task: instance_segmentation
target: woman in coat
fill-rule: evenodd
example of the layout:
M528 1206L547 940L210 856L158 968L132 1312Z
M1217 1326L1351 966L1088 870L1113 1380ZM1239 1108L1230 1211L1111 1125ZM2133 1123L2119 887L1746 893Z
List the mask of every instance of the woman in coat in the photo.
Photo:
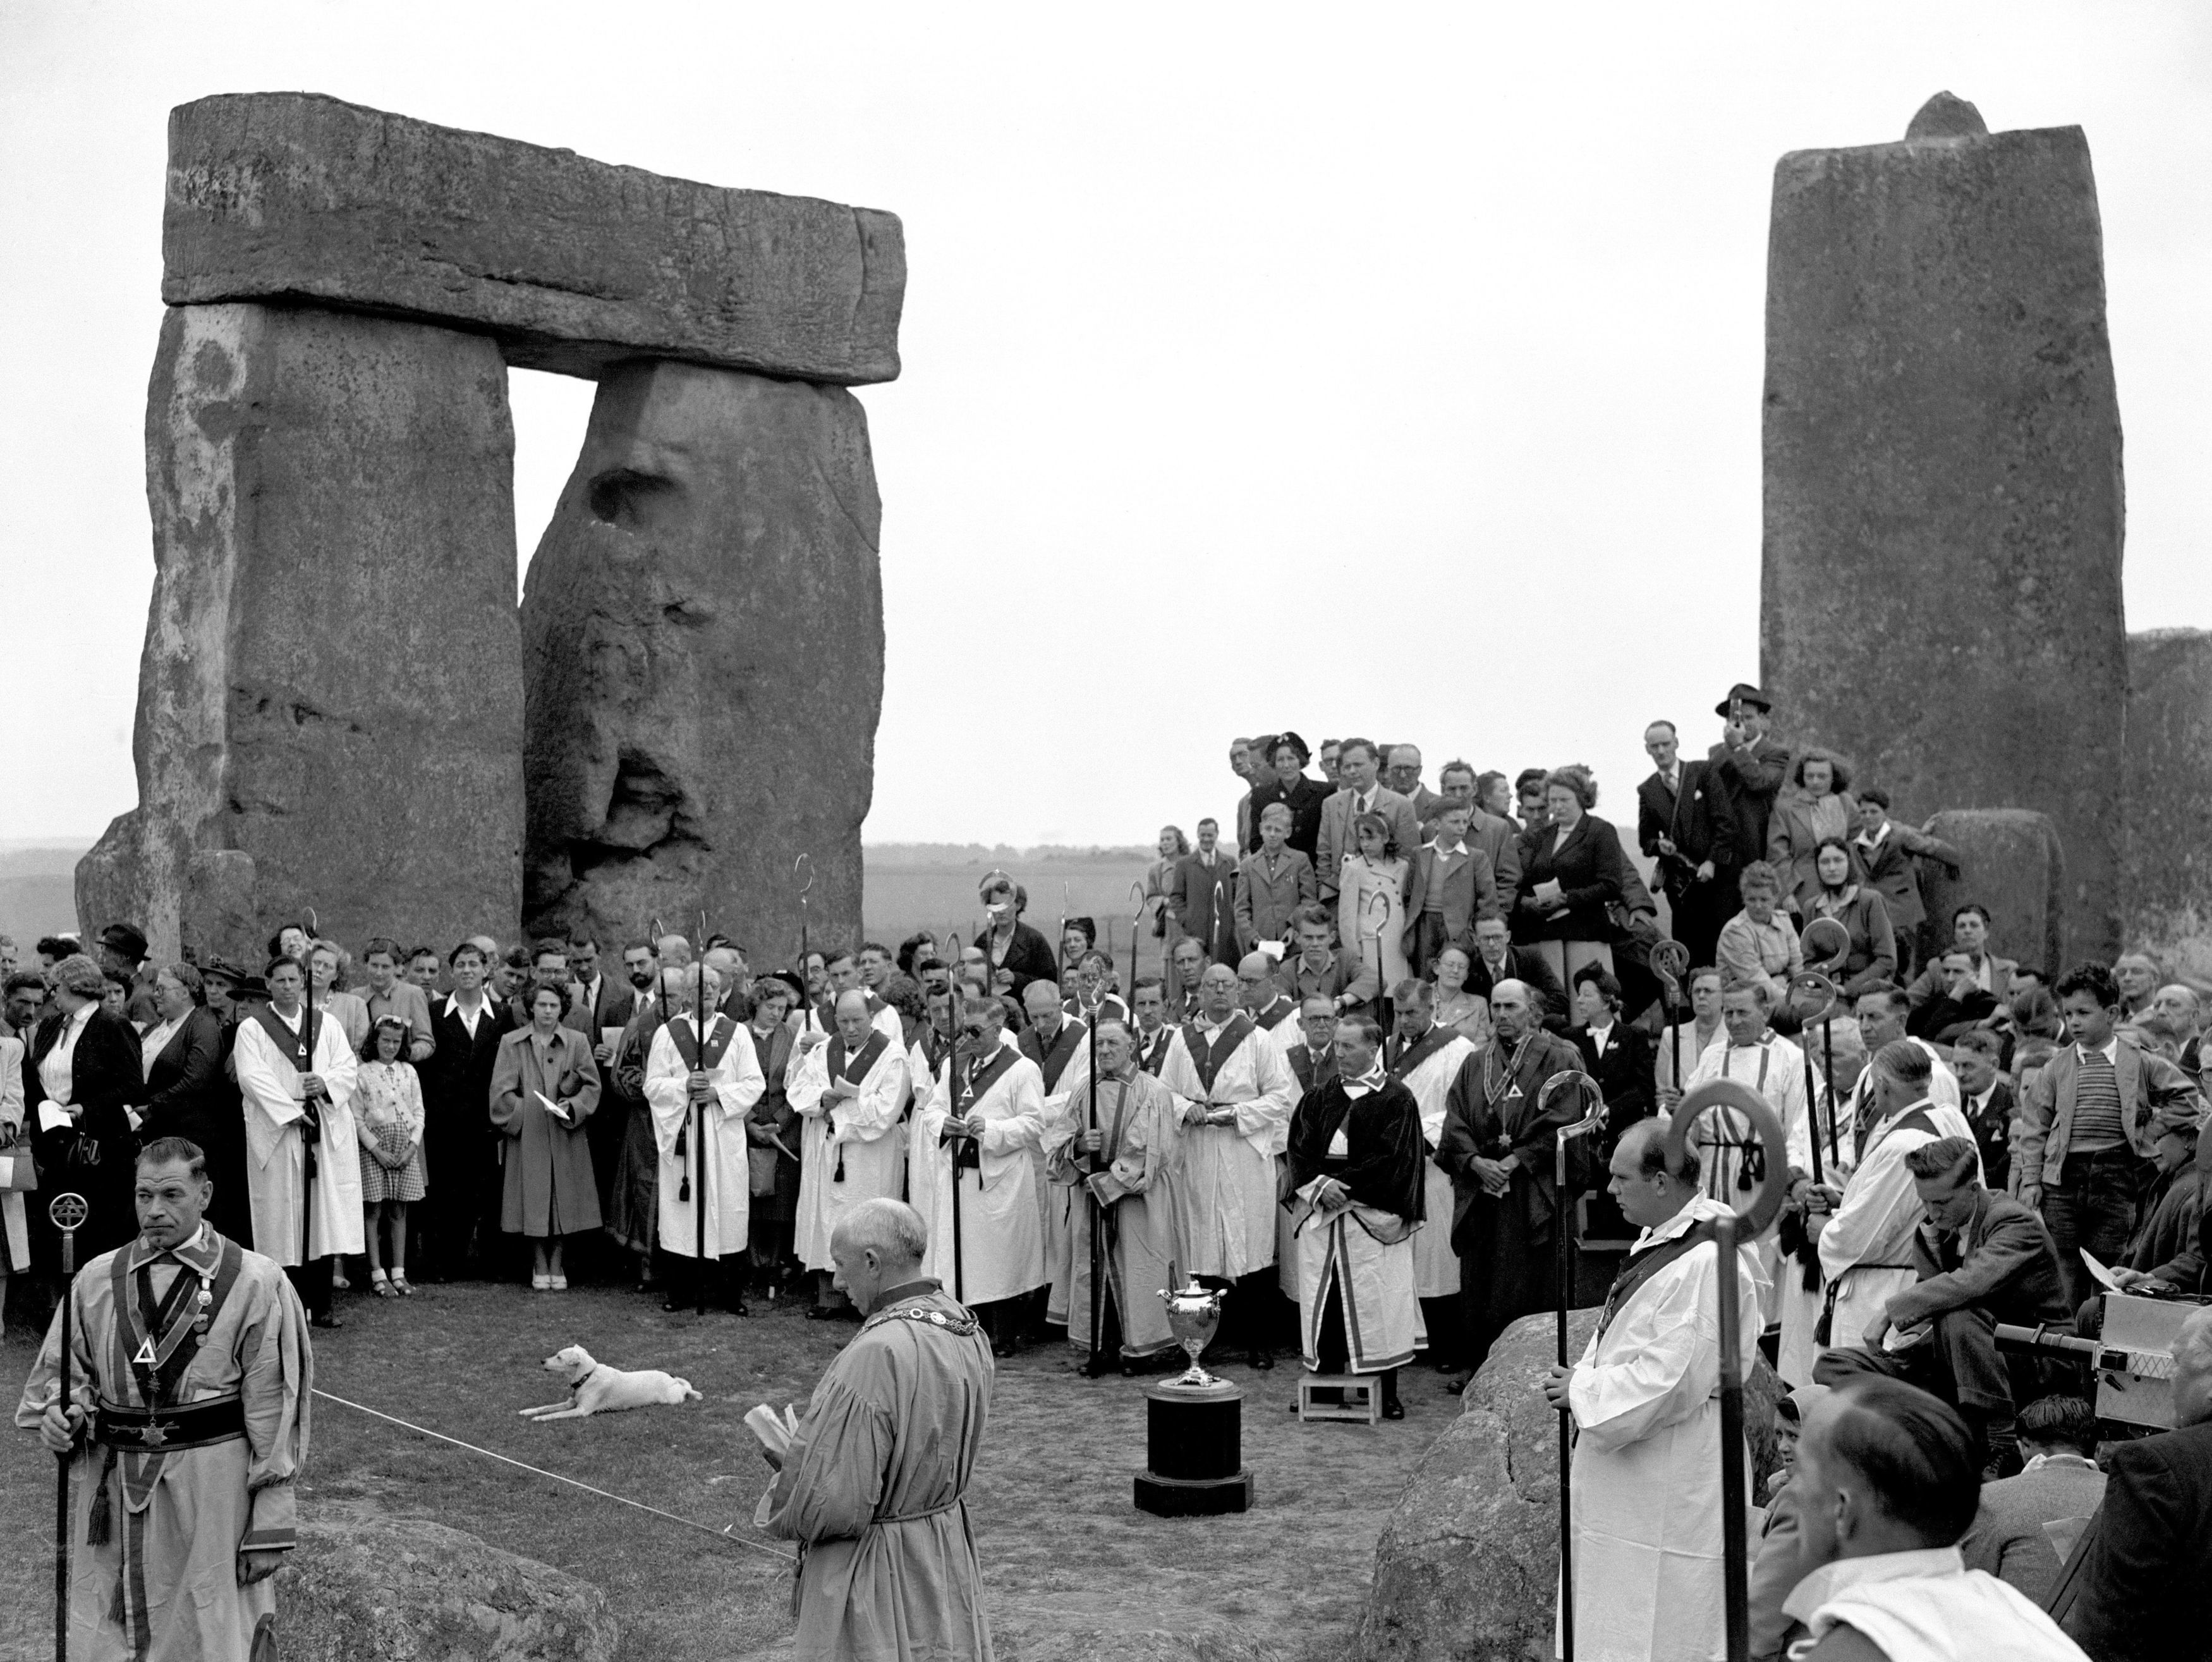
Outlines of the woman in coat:
M601 1083L590 1038L562 1025L571 1000L565 986L540 984L527 994L530 1025L502 1038L492 1081L489 1111L492 1125L506 1138L501 1228L532 1238L534 1256L532 1285L535 1290L566 1291L562 1257L565 1235L601 1227L598 1187L583 1125L599 1102Z
M50 972L56 1012L40 1023L23 1061L24 1112L46 1196L75 1190L88 1202L87 1222L76 1233L76 1263L80 1269L95 1256L125 1244L138 1233L132 1196L137 1141L127 1112L143 1091L140 1038L127 1020L100 1008L107 988L105 974L90 958L78 953L61 959ZM58 1268L58 1242L50 1227L34 1233L45 1244L33 1247L44 1267ZM49 1103L61 1105L68 1123L45 1128L41 1108Z
M747 1114L746 1127L750 1170L750 1255L755 1269L763 1274L772 1297L801 1269L793 1253L801 1172L797 1152L801 1145L801 1124L786 1094L786 1077L795 1038L784 1020L799 995L783 971L763 977L753 987L754 1011L744 1029L767 1081L766 1091Z
M225 1075L226 1037L220 1019L205 1007L204 982L197 967L181 961L161 969L154 983L158 1020L141 1038L143 1077L137 1135L142 1144L166 1136L182 1137L199 1147L206 1157L207 1175L214 1185L205 1219L216 1232L247 1247L252 1245L241 1102L235 1084Z
M1893 980L1898 959L1893 933L1884 896L1854 877L1850 848L1839 838L1823 839L1814 854L1819 887L1806 914L1806 922L1826 917L1843 924L1850 937L1850 949L1838 973L1831 971L1846 999L1855 1000L1863 990Z
M1802 922L1813 916L1809 909L1821 886L1815 863L1820 844L1832 840L1843 843L1851 863L1850 881L1859 882L1864 875L1849 845L1856 815L1856 802L1848 793L1850 773L1841 760L1827 751L1814 748L1802 752L1792 767L1790 780L1795 788L1778 797L1769 822L1766 859L1782 873L1784 885L1784 904Z
M1535 950L1546 959L1563 987L1571 986L1574 972L1590 962L1613 971L1611 942L1620 935L1609 910L1624 900L1624 874L1629 868L1614 826L1593 816L1598 790L1588 769L1576 764L1551 771L1543 782L1549 820L1523 836L1521 874L1511 921L1513 941Z

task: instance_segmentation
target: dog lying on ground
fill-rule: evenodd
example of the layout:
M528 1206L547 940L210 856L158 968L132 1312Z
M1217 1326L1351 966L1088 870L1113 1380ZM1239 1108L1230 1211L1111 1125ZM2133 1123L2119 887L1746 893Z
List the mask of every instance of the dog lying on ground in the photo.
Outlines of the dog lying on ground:
M699 1400L702 1395L686 1380L654 1369L627 1372L596 1361L582 1346L572 1344L544 1360L544 1368L568 1384L568 1395L561 1401L517 1411L536 1422L592 1415L597 1413Z

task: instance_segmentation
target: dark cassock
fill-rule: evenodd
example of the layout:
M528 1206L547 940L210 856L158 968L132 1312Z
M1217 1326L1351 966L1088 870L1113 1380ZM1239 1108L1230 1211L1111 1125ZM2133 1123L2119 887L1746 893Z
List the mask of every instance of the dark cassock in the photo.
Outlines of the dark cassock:
M605 1210L606 1233L620 1245L649 1260L659 1241L659 1154L651 1105L645 1094L645 1071L654 1038L667 1019L665 1000L651 995L638 1001L615 1049L615 1063L608 1071L609 1091L624 1124Z
M1310 1372L1384 1374L1386 1398L1395 1400L1395 1374L1425 1342L1415 1292L1413 1238L1425 1221L1424 1169L1427 1163L1418 1103L1410 1091L1376 1065L1358 1079L1331 1078L1304 1096L1289 1130L1285 1188L1295 1206L1300 1265L1300 1315L1304 1365ZM1340 1205L1317 1205L1322 1179L1332 1179L1347 1192Z
M295 1479L307 1452L313 1362L305 1312L282 1269L203 1225L173 1249L153 1248L138 1239L86 1264L72 1286L71 1400L91 1418L91 1433L72 1452L68 1653L77 1659L173 1659L175 1662L228 1662L266 1653L254 1641L276 1614L276 1578L240 1585L240 1552L285 1550L296 1544ZM61 1312L58 1311L22 1393L15 1423L33 1430L58 1395Z
M1086 1086L1090 1069L1089 1028L1084 1022L1060 1016L1057 1028L1048 1036L1034 1021L1023 1031L1018 1042L1021 1053L1037 1066L1043 1084L1045 1122L1048 1126L1062 1112L1071 1096ZM1054 1185L1047 1178L1047 1148L1041 1146L1035 1154L1036 1185L1048 1268L1061 1261L1068 1249L1066 1236L1073 1204L1072 1191Z
M748 1112L746 1126L750 1169L750 1249L757 1263L772 1268L783 1264L793 1255L801 1177L799 1117L787 1099L786 1077L795 1039L787 1025L779 1021L765 1037L748 1022L744 1032L751 1043L767 1086L763 1093Z
M50 1014L35 1029L23 1060L24 1117L42 1188L48 1194L69 1190L82 1194L90 1208L86 1221L76 1233L78 1260L121 1245L136 1234L132 1161L137 1146L129 1112L143 1092L143 1062L138 1036L127 1021L88 1001L73 1014ZM29 1208L33 1259L58 1271L60 1239L47 1222L46 1204Z
M1158 1080L1133 1066L1094 1085L1088 1076L1046 1124L1046 1172L1055 1221L1047 1237L1050 1283L1046 1320L1066 1327L1069 1342L1087 1353L1091 1348L1091 1227L1100 1228L1105 1280L1101 1305L1103 1348L1133 1360L1162 1355L1177 1348L1158 1289L1170 1286L1180 1261L1172 1187L1176 1174L1182 1123L1172 1096ZM1095 1126L1103 1135L1098 1153L1085 1153L1079 1139Z
M1572 1043L1540 1029L1508 1046L1501 1038L1465 1062L1449 1089L1437 1159L1455 1184L1452 1249L1460 1255L1468 1361L1477 1367L1502 1330L1521 1316L1553 1309L1556 1301L1556 1229L1559 1226L1553 1137L1559 1129L1577 1122L1584 1111L1580 1093L1563 1088L1543 1115L1536 1111L1542 1085L1557 1073L1580 1071L1581 1055ZM1495 1198L1485 1191L1474 1163L1477 1158L1510 1162L1506 1192Z
M205 1007L195 1007L176 1023L161 1022L141 1038L145 1074L137 1131L141 1144L169 1136L190 1141L203 1150L214 1192L205 1215L209 1226L231 1240L251 1242L242 1099L228 1069L235 1031Z
M864 1315L860 1330L820 1379L754 1521L769 1534L803 1543L797 1573L795 1657L800 1662L989 1661L993 1652L975 1542L964 1499L988 1415L994 1365L979 1320L930 1278L886 1289Z

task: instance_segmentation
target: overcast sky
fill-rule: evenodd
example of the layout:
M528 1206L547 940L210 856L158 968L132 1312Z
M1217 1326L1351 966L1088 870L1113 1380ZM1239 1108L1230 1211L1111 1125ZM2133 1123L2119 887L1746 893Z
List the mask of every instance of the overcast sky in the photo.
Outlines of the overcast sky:
M1668 715L1701 746L1728 683L1756 675L1764 272L1771 167L1785 149L1892 141L1939 88L1976 101L1992 129L2078 124L2087 130L2103 208L2111 327L2126 440L2129 627L2212 624L2212 7L2192 3L1535 7L625 5L8 3L0 11L0 338L9 393L0 409L0 671L14 691L0 837L90 835L136 800L129 742L151 562L143 473L143 405L157 330L166 112L212 93L301 88L690 178L884 207L903 217L909 264L900 381L864 390L881 489L889 665L870 839L1130 842L1234 804L1223 758L1231 735L1291 725L1313 740L1359 728L1498 768L1589 761L1613 817L1631 818L1644 721ZM526 563L581 440L591 384L516 373L518 522Z

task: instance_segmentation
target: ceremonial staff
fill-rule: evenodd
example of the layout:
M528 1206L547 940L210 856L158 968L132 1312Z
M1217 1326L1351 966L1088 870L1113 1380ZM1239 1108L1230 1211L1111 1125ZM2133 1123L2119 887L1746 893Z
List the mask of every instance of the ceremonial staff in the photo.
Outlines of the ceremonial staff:
M1138 975L1137 960L1139 934L1146 898L1144 884L1132 880L1131 890L1136 903L1133 918L1129 954L1127 984L1127 1006L1133 1020L1134 998Z
M797 877L801 865L806 868L805 880L799 890L799 899L801 910L801 958L798 967L801 1001L811 1009L814 1001L809 977L809 960L811 957L808 920L808 894L813 884L815 874L809 855L803 851L795 856L793 868L793 875Z
M50 1220L61 1234L62 1288L58 1400L65 1422L70 1407L75 1234L88 1217L88 1204L80 1194L67 1192L56 1196L47 1208ZM67 1650L70 1502L70 1464L73 1450L66 1449L58 1456L55 1593L55 1653L57 1662L66 1662Z
M1680 981L1691 967L1688 948L1677 940L1667 939L1655 944L1649 955L1650 968L1661 981L1667 1008L1668 1031L1671 1040L1673 1087L1678 1097L1682 1090L1681 1046L1679 1015L1681 991Z
M1824 995L1825 1001L1820 1014L1829 1109L1827 1132L1831 1166L1840 1165L1832 1071L1832 1020L1841 1000L1841 990L1830 976L1839 972L1850 953L1849 930L1838 920L1821 918L1808 923L1800 943L1808 958L1816 943L1828 943L1816 968L1810 961L1792 984ZM1808 1126L1808 1139L1814 1145L1814 1181L1821 1182L1818 1146L1821 1131L1816 1117ZM1810 1036L1806 1045L1808 1091L1808 1115L1813 1113L1810 1099Z
M1669 1172L1680 1170L1692 1123L1709 1109L1726 1106L1745 1117L1766 1153L1761 1186L1745 1209L1713 1221L1710 1227L1717 1246L1718 1309L1725 1630L1728 1662L1749 1662L1743 1386L1740 1315L1737 1300L1737 1242L1755 1238L1778 1215L1788 1190L1787 1155L1784 1129L1766 1100L1742 1082L1722 1078L1703 1083L1680 1104L1668 1128L1665 1156Z
M1540 1121L1553 1096L1569 1085L1589 1090L1591 1103L1583 1119L1559 1129L1555 1138L1556 1346L1558 1365L1569 1367L1567 1324L1574 1274L1574 1233L1571 1225L1571 1201L1569 1150L1571 1141L1601 1130L1606 1124L1606 1109L1601 1087L1591 1075L1571 1069L1553 1075L1539 1089L1536 1115ZM1563 1405L1559 1411L1559 1520L1561 1550L1561 1639L1563 1657L1569 1662L1574 1658L1573 1580L1571 1565L1571 1467L1572 1443L1572 1411Z
M1059 971L1058 979L1065 976L1067 967L1065 957L1065 946L1070 904L1070 883L1063 880L1063 903L1058 934L1054 944L1054 955Z
M1392 1002L1385 980L1381 941L1389 923L1390 907L1388 893L1377 889L1370 892L1362 907L1360 934L1364 941L1370 940L1374 946L1377 984L1376 998L1387 1024L1394 1019ZM1364 926L1377 910L1378 903L1382 918L1370 933Z
M951 1180L952 1252L956 1301L964 1303L964 1287L960 1189L961 1158L957 1138L947 1140ZM962 999L957 983L948 1005L949 1047L946 1061L946 1078L949 1110L962 1110L958 1047L964 1028L964 1014L956 1014Z
M694 1135L694 1160L698 1176L694 1186L696 1288L696 1315L702 1318L707 1310L706 1218L708 1184L706 1137L708 1123L703 1099L694 1093L691 1106ZM706 912L702 910L699 916L698 941L695 950L694 1068L703 1071L708 1022L703 997L704 953L708 934Z
M1103 1342L1103 1252L1102 1205L1087 1180L1096 1171L1095 1164L1085 1171L1085 1180L1082 1185L1090 1223L1089 1256L1090 1259L1091 1347L1088 1367L1093 1379L1103 1373L1101 1353ZM1103 1008L1103 989L1094 986L1088 1008L1089 1131L1095 1136L1099 1131L1097 1028ZM1086 1160L1096 1161L1097 1154L1086 1148Z

